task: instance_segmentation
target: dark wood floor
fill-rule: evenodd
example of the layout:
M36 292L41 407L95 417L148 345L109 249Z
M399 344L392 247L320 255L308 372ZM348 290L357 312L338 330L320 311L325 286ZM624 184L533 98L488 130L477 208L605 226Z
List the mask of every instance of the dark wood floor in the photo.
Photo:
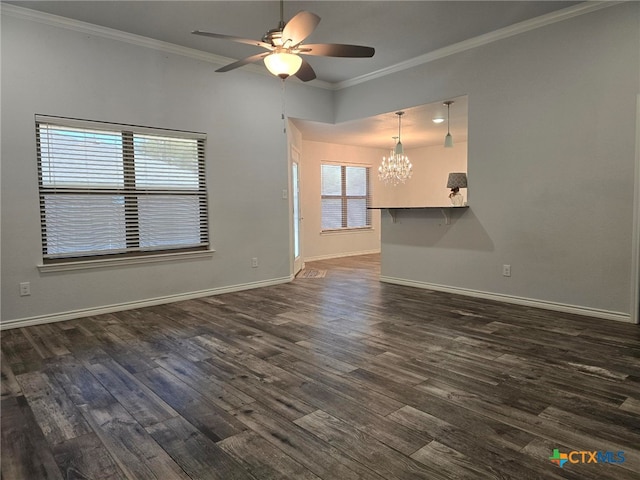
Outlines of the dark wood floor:
M309 263L308 268L328 270L325 278L299 278L289 284L154 307L2 332L2 479L293 479L347 480L352 479L638 479L640 470L640 329L636 326L379 283L377 255ZM625 463L567 464L560 468L549 460L553 450L624 452Z

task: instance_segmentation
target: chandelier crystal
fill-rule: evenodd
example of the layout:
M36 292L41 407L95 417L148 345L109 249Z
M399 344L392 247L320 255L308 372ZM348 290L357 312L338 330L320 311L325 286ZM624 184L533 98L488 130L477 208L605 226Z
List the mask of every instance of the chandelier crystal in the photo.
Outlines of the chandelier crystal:
M398 137L391 137L398 140L394 149L391 150L389 157L383 157L381 164L378 169L378 178L386 184L390 184L396 186L401 183L404 183L412 177L412 165L408 157L404 153L400 135L401 131L401 118L404 112L396 112L399 121L398 132Z

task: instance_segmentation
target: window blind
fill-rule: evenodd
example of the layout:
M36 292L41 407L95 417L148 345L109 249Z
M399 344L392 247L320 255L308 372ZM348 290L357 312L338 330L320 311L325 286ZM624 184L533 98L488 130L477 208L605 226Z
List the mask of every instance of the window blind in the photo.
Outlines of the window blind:
M369 182L369 167L328 164L321 164L321 178L322 230L325 231L364 228L369 228L371 224L371 217L368 208L371 204Z
M68 259L107 255L139 254L167 250L203 249L208 247L208 222L205 174L205 135L191 133L51 117L36 116L36 131L43 260Z

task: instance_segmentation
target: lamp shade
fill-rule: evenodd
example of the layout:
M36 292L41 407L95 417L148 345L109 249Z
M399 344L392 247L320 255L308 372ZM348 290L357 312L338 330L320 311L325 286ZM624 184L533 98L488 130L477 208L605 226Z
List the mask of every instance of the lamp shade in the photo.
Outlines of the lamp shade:
M264 61L265 65L271 73L283 79L285 79L291 75L295 74L300 68L302 64L302 58L297 55L285 52L275 52L265 56Z
M467 177L466 173L455 172L453 173L449 173L447 184L447 188L467 188Z

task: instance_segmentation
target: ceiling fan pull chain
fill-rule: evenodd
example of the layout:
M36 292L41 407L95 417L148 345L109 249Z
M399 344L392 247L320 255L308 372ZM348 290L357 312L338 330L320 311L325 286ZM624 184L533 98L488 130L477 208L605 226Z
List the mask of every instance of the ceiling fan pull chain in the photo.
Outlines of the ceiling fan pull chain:
M286 108L286 100L285 83L286 83L284 79L282 79L281 84L281 97L282 107L281 116L283 123L283 133L285 134L287 133Z

